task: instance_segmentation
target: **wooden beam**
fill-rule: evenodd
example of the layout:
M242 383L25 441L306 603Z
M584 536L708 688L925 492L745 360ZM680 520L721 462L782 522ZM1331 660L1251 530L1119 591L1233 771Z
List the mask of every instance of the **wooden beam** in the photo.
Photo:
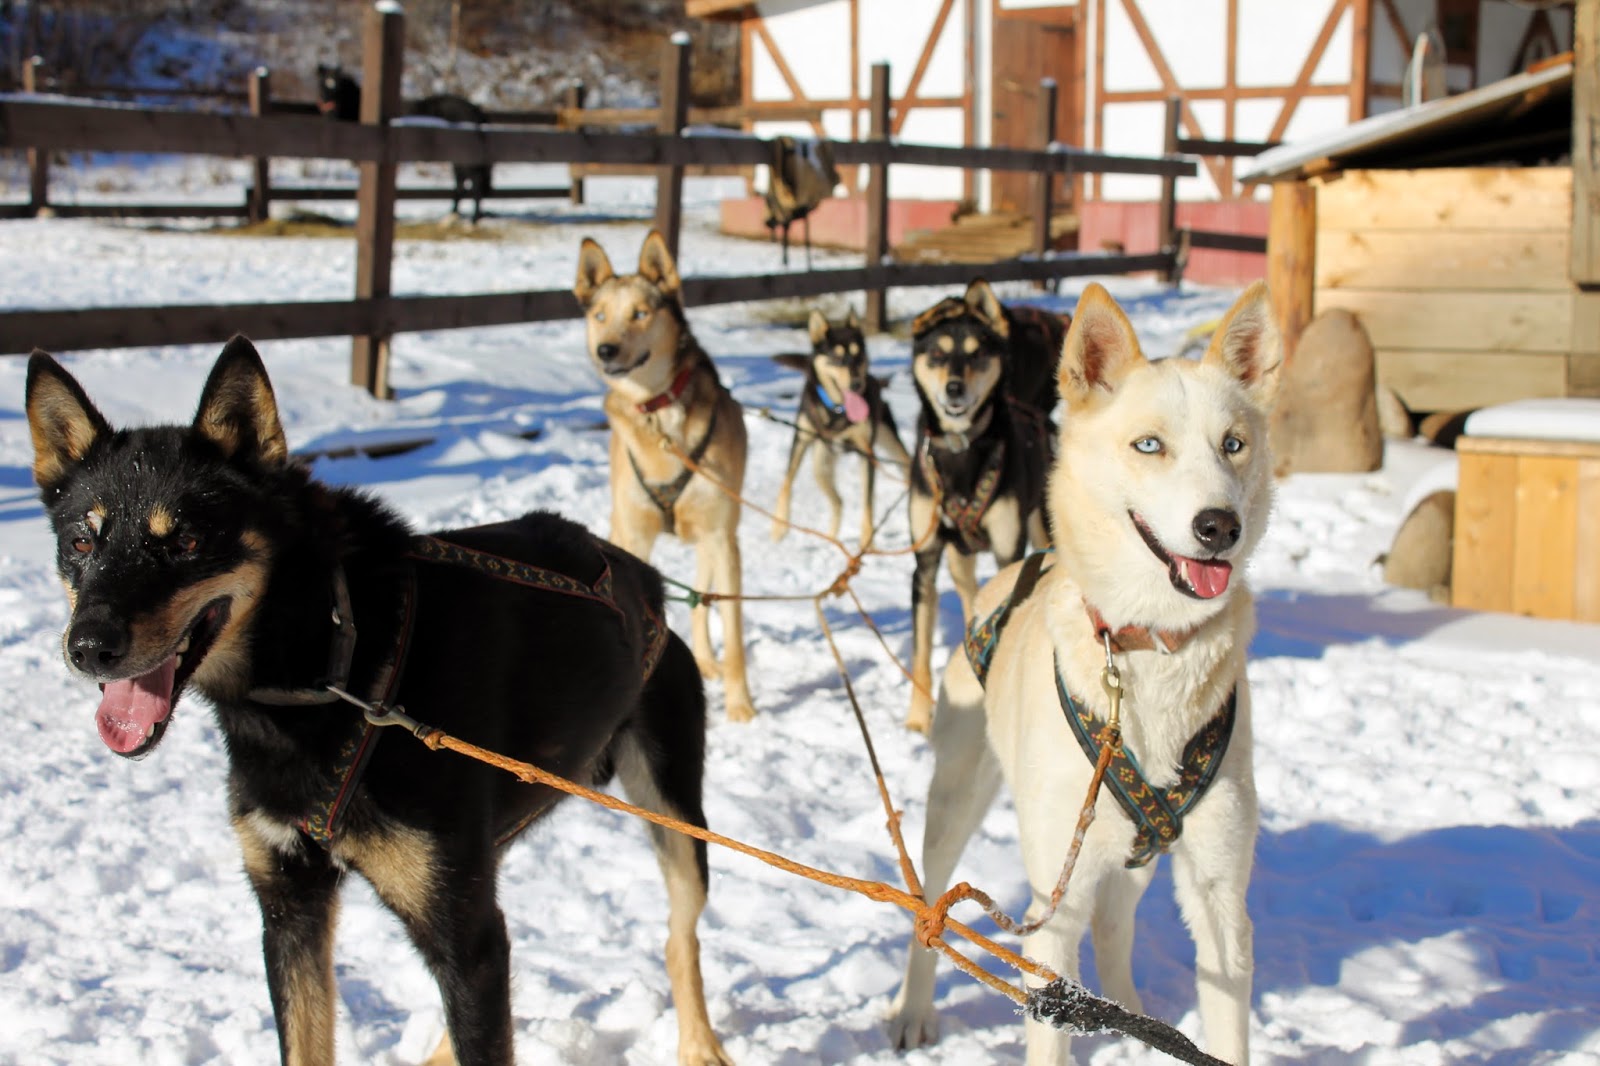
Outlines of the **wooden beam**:
M357 252L355 294L358 300L389 297L394 239L397 165L391 161L374 161L360 163L356 229ZM398 5L373 6L365 12L363 31L363 90L361 98L361 125L379 129L400 112L405 20ZM366 389L375 397L387 400L392 394L387 380L391 338L386 332L357 334L352 341L351 382Z
M1310 85L1313 76L1351 0L1334 0L1329 14L1285 99L1284 104L1267 138L1270 142L1282 139L1295 111Z
M48 188L49 150L41 147L30 147L27 152L26 160L29 173L29 199L30 213L35 217L48 207ZM23 66L23 92L30 94L39 93L42 80L43 58L34 54ZM30 3L31 12L38 12L38 3Z
M1176 176L1169 175L1162 177L1157 223L1158 227L1157 242L1163 251L1176 249L1177 243L1176 210L1177 206ZM1178 150L1183 102L1181 97L1175 95L1168 98L1163 125L1163 155L1174 155ZM1168 284L1175 285L1181 280L1181 263L1175 259L1173 270L1168 273L1164 279ZM1219 190L1224 197L1227 192Z
M248 191L246 218L251 223L265 222L269 215L271 198L270 171L270 156L254 156L252 163L252 183ZM257 67L251 74L247 83L249 112L259 118L267 114L271 107L270 73L266 67Z
M564 90L562 99L564 111L582 113L586 98L586 87L581 81L569 86ZM584 177L573 173L569 178L569 189L571 204L582 205L585 201ZM571 124L571 128L581 131L583 127L582 119ZM564 119L563 125L567 125Z
M465 165L514 162L667 165L746 166L763 164L772 158L769 141L751 136L584 132L553 129L467 128L437 123L413 124L403 119L384 128L298 116L249 116L27 101L0 97L0 148L40 147L70 151L106 151L340 159L361 162L445 162ZM830 141L837 163L844 165L887 163L1029 171L1052 167L1057 173L1195 174L1193 159L1126 156L1062 146L1048 152L1033 149L964 147L866 141Z
M1317 234L1317 189L1308 182L1279 182L1273 186L1270 210L1266 275L1275 314L1281 331L1283 356L1286 363L1291 359L1299 337L1312 318L1315 298L1315 265Z
M35 346L57 351L223 342L238 331L260 341L366 333L387 334L576 319L581 313L569 289L486 294L298 302L275 304L210 304L0 312L0 355L25 355ZM792 299L871 288L962 285L973 276L973 264L884 264L870 267L745 276L685 278L681 286L687 307L768 299ZM1049 257L1005 260L983 265L983 276L995 282L1148 272L1166 270L1171 258L1160 254L1057 253Z
M663 135L677 137L687 125L692 49L689 34L680 31L669 38L661 55L661 106L658 130ZM682 213L682 199L684 172L681 164L666 164L658 169L654 227L662 234L673 260L678 260Z
M1146 52L1150 62L1161 81L1165 96L1186 97L1141 11L1136 0L1122 0L1122 5L1130 23ZM1220 194L1226 196L1226 177L1223 166L1207 160L1205 166ZM1184 122L1195 137L1203 137L1203 131L1192 111L1185 103L1182 107Z
M866 193L867 211L864 253L867 269L882 265L889 253L888 222L889 200L887 159L870 165ZM890 70L886 61L873 64L871 72L869 138L881 146L886 146L890 128ZM869 333L881 333L888 329L886 289L880 286L868 288L865 297L864 327Z
M1032 234L1032 248L1035 254L1042 256L1051 252L1051 223L1053 212L1052 196L1055 177L1051 172L1040 172L1033 175ZM1047 149L1054 141L1057 121L1058 87L1056 81L1047 78L1041 81L1034 134L1035 145ZM1038 284L1042 289L1045 284L1042 280Z
M1578 0L1574 26L1573 107L1571 152L1572 170L1571 217L1571 280L1578 285L1600 285L1600 0Z
M1372 10L1373 0L1353 0L1351 77L1349 121L1353 123L1367 117L1372 45Z
M891 135L898 135L903 127L911 109L903 101L916 98L919 87L938 42L944 30L955 0L942 0L941 6L937 13L932 27L924 44L902 98L902 105L894 116L891 129Z

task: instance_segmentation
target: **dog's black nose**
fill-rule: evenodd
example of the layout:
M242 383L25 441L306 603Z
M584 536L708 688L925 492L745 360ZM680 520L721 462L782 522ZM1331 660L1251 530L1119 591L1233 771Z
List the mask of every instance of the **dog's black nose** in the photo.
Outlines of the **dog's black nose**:
M965 390L964 383L958 379L951 379L946 382L945 390L948 396L952 398L958 398L964 394Z
M604 362L611 362L615 360L620 353L620 345L607 343L598 345L596 351L598 358Z
M1193 520L1192 530L1197 540L1203 545L1214 552L1220 552L1233 546L1239 540L1241 525L1238 516L1234 511L1217 508L1208 508L1198 513Z
M73 666L91 675L115 668L128 653L130 640L127 628L105 617L87 617L74 622L68 636L67 647Z

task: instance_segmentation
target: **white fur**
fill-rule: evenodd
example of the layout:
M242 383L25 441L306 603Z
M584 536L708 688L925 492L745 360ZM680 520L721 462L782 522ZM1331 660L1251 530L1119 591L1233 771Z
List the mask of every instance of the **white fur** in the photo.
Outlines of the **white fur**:
M930 787L924 845L924 887L930 899L946 889L962 849L1004 779L1016 801L1024 866L1034 899L1029 916L1041 913L1059 876L1092 772L1063 715L1054 687L1056 662L1068 689L1105 719L1110 709L1101 681L1106 656L1084 608L1092 602L1111 626L1141 625L1194 632L1176 651L1132 651L1115 656L1124 684L1123 741L1157 788L1174 782L1185 745L1237 689L1237 719L1226 757L1210 790L1186 818L1172 852L1177 899L1196 942L1198 999L1207 1050L1230 1063L1246 1062L1253 963L1252 934L1245 903L1258 815L1252 771L1251 707L1244 663L1255 612L1240 571L1268 521L1271 487L1265 428L1279 360L1264 288L1247 291L1223 324L1205 361L1147 364L1121 311L1097 285L1085 292L1063 351L1060 387L1068 408L1048 492L1058 556L1033 593L1014 613L992 663L985 693L959 650L946 668L933 727L936 766ZM1140 1011L1132 973L1133 915L1156 865L1125 869L1137 830L1104 788L1069 889L1053 919L1023 944L1023 954L1077 979L1079 945L1086 930L1093 934L1102 993ZM1127 512L1139 513L1169 553L1210 557L1191 529L1194 515L1208 508L1232 509L1243 522L1239 541L1221 555L1237 568L1225 593L1209 600L1194 599L1173 588L1166 568L1140 537ZM891 1019L891 1037L902 1047L916 1047L937 1037L932 1007L935 954L914 945ZM1070 1063L1069 1036L1031 1020L1027 1025L1028 1066ZM1008 596L1018 568L1011 566L980 592L975 613L984 617ZM1161 455L1144 455L1131 445L1149 435L1162 441ZM1246 446L1231 456L1220 445L1230 435Z

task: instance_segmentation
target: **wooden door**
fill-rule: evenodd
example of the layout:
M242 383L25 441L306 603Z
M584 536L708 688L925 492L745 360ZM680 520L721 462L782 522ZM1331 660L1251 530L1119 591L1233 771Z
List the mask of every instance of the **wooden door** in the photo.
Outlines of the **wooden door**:
M1006 10L995 0L992 66L992 145L1011 147L1036 147L1036 129L1040 82L1046 78L1054 79L1058 87L1055 140L1069 144L1082 145L1082 55L1078 39L1077 6L1047 7ZM997 211L1028 211L1033 174L995 171L992 177L992 208ZM1073 204L1071 184L1062 176L1053 195L1059 209Z

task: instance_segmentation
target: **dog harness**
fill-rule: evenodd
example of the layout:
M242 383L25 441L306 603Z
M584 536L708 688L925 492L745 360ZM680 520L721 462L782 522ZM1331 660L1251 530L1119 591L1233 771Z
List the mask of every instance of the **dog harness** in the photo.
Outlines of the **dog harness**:
M991 540L983 525L984 519L997 494L1006 454L1005 441L998 442L975 482L970 496L946 491L932 456L932 434L925 433L918 446L918 458L924 475L939 502L942 524L954 530L966 554L991 550Z
M431 536L421 535L413 538L405 557L411 565L403 585L401 622L391 651L372 686L371 703L389 706L399 689L414 626L416 592L415 565L430 564L463 567L495 579L543 592L592 601L610 609L622 620L627 616L613 594L611 566L600 551L601 570L592 582L532 564L473 549ZM379 727L363 719L360 728L347 737L336 755L332 776L311 815L294 823L308 836L325 847L329 846L373 752ZM646 604L642 606L645 635L641 675L648 682L663 655L670 632L664 618ZM348 679L348 663L345 677L334 682L341 688ZM501 840L510 838L524 826L517 826Z
M1106 778L1114 797L1137 829L1132 854L1125 862L1126 868L1140 868L1165 851L1182 835L1182 819L1201 800L1215 778L1229 745L1236 718L1236 689L1230 691L1221 709L1185 744L1177 782L1165 788L1152 787L1133 754L1120 741L1112 747ZM1010 596L990 615L973 623L964 639L964 650L980 685L984 687L995 650L1014 609L1030 596L1044 567L1045 552L1026 558ZM1065 718L1085 756L1095 765L1111 737L1105 722L1067 692L1057 658L1054 671L1058 700ZM1153 631L1140 626L1111 631L1092 608L1088 610L1098 638L1110 639L1118 651L1154 649L1158 640L1167 651L1177 648L1190 634Z
M637 481L658 509L662 512L664 533L673 534L675 526L674 507L695 474L695 468L708 450L716 430L719 404L713 408L704 434L687 456L688 462L678 476L669 482L652 482L646 479L631 450L628 451L628 458Z

